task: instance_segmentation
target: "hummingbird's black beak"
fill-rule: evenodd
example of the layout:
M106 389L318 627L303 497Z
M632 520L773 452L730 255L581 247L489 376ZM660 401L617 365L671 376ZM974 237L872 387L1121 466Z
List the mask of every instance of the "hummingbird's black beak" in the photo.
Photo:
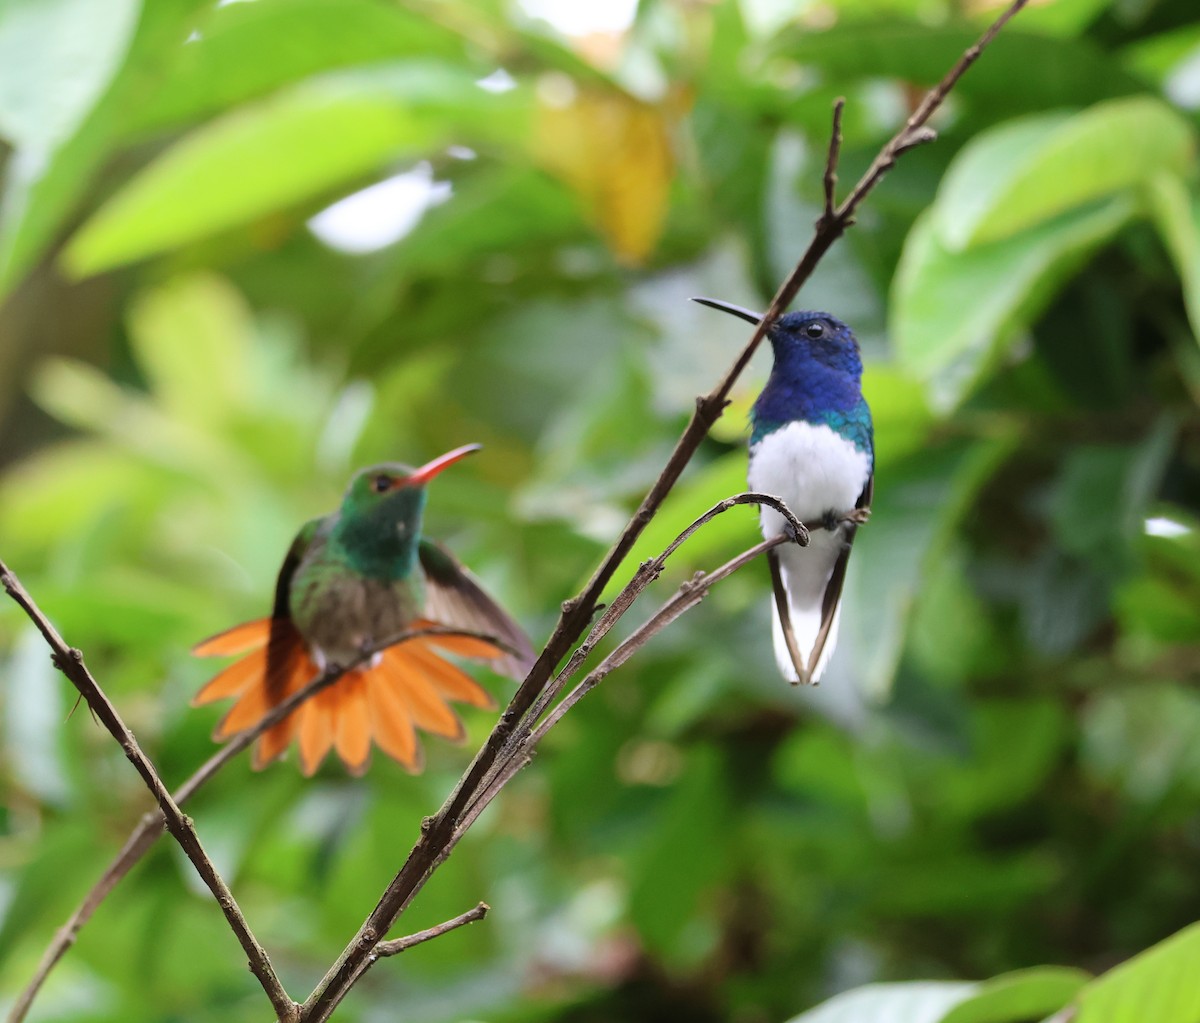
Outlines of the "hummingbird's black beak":
M693 297L691 301L734 315L755 325L759 324L763 318L761 314L734 304L704 297Z

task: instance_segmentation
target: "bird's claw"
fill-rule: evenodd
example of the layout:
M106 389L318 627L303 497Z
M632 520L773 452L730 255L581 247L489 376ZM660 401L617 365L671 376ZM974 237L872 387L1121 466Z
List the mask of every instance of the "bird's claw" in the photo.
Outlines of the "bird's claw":
M783 531L789 542L802 546L807 546L810 540L808 528L802 523L793 523L791 520L784 519Z
M842 521L856 525L860 525L864 524L869 520L871 513L871 509L867 507L853 509L842 517Z

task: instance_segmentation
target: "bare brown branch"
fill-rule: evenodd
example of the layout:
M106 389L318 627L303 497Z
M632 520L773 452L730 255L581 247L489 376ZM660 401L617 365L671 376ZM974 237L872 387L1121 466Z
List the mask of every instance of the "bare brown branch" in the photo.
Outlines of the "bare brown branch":
M11 597L27 614L42 634L51 650L54 663L77 688L93 712L117 741L159 804L166 826L211 891L248 958L249 966L266 993L281 1023L290 1023L297 1019L298 1006L287 994L276 976L265 951L254 937L230 890L203 849L191 821L181 811L133 735L85 665L80 651L68 646L7 566L0 562L0 582Z
M487 903L480 902L473 908L443 923L402 938L380 942L374 950L377 957L385 957L397 955L415 946L438 937L446 933L484 918L490 909Z
M840 97L835 100L833 108L831 132L823 180L824 197L823 220L832 220L836 215L836 204L837 169L840 158L840 151L842 140L842 120L845 103L844 97Z
M700 573L682 584L674 595L651 617L620 644L562 700L544 720L524 733L514 754L495 775L469 808L458 830L455 841L464 833L509 780L530 762L537 746L553 726L589 692L614 670L626 662L652 638L705 597L712 587L765 552L789 541L787 535L777 535L760 542L709 573Z
M147 812L105 871L74 912L57 932L42 956L36 971L9 1011L6 1023L22 1023L51 971L75 941L79 932L113 889L153 846L166 828L162 813ZM218 773L222 768L256 740L263 733L285 718L300 704L373 657L379 650L427 635L455 635L481 639L506 649L504 641L490 635L432 625L405 631L387 641L367 650L357 659L344 667L332 666L302 689L285 699L253 726L235 735L182 784L173 795L176 804L181 807Z
M811 241L792 272L781 285L751 337L714 388L696 401L695 411L655 483L579 594L564 603L559 619L542 652L487 739L439 811L425 822L420 838L368 917L301 1008L285 994L226 888L202 850L194 831L74 649L68 648L1 563L4 585L42 630L58 663L119 742L159 802L167 825L215 894L281 1020L325 1021L372 962L460 925L454 921L394 942L380 941L428 878L491 799L528 760L538 743L571 707L657 633L700 600L717 581L788 538L765 540L715 571L689 581L645 623L615 649L550 712L549 707L595 646L662 569L662 560L718 510L705 514L659 558L644 564L593 627L592 623L601 595L674 486L714 422L722 415L732 389L771 326L789 305L827 251L853 223L856 210L904 152L937 137L927 123L959 79L1027 0L1015 0L925 98L902 127L886 144L841 204L835 203L841 142L842 103L836 103L823 180L824 204ZM159 827L157 816L149 816L132 836L78 915L61 930L48 954L65 949L96 905L153 841ZM292 707L286 706L215 756L179 791L182 802L263 729L282 718ZM555 669L587 632L588 636L560 672ZM337 678L314 682L296 702ZM764 495L740 495L741 502Z
M429 819L410 855L355 935L303 1005L302 1016L305 1023L323 1023L346 994L378 940L386 934L437 865L444 860L469 809L497 772L504 775L507 765L496 762L509 748L509 738L526 719L572 646L587 631L603 591L673 487L711 427L728 404L730 391L761 343L770 324L784 312L825 253L853 222L854 212L906 149L935 137L924 126L960 78L1001 29L1029 0L1015 0L930 92L898 133L886 144L862 178L830 218L822 213L807 250L779 289L746 345L711 393L696 400L695 411L657 480L580 593L564 603L558 623L539 657L483 745L439 811ZM835 181L839 146L831 141L826 169L826 181Z
M567 680L575 674L600 641L629 609L640 594L659 577L667 561L683 543L714 518L736 506L750 504L770 507L783 516L797 543L803 546L809 545L809 531L822 526L810 527L799 521L783 501L771 495L747 492L723 499L688 525L661 554L642 563L630 581L614 598L560 671L547 685L524 718L527 724L537 721L561 691ZM509 741L510 746L521 730L515 730Z

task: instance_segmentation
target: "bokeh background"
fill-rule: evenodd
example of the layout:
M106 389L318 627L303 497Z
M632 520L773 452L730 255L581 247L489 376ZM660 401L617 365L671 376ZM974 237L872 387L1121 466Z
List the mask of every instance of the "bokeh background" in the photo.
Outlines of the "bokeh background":
M486 450L436 481L427 520L541 641L655 477L691 409L745 342L745 325L687 302L700 293L762 308L811 235L833 97L847 97L842 179L849 182L998 8L975 0L251 0L3 0L0 20L0 552L88 662L171 784L208 757L218 709L187 705L213 667L188 655L196 639L268 609L276 569L298 524L333 507L354 468L383 458L416 462L471 440ZM950 980L920 989L868 988L845 1021L934 1020L975 981L1044 963L1099 973L1200 918L1200 410L1199 14L1193 0L1056 0L1021 13L935 119L941 139L904 157L798 300L842 316L862 339L878 440L877 510L857 542L838 657L819 690L791 690L772 665L765 566L736 575L585 700L467 838L404 919L411 931L488 900L489 919L377 967L338 1012L342 1020L779 1021L870 981ZM189 809L291 991L303 998L350 936L491 723L471 710L466 748L427 741L428 770L415 779L379 756L363 780L330 765L306 782L289 761L256 775L240 758ZM81 710L17 607L0 601L0 1004L15 998L44 946L150 803L115 743ZM267 1007L217 909L177 850L164 841L105 904L51 980L32 1020L261 1020ZM622 576L712 502L743 489L747 408L769 365L764 352ZM646 603L757 539L753 512L735 509L689 542ZM1130 1023L1198 1020L1141 1004ZM1038 974L1067 999L1086 973ZM926 1015L887 1015L908 996L926 998Z

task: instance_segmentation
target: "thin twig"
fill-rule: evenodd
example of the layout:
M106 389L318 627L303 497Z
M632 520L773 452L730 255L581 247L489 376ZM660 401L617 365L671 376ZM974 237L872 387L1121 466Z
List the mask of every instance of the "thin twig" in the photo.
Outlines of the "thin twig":
M415 933L406 937L378 943L373 953L380 958L392 956L402 953L413 947L469 924L483 919L490 910L488 903L480 902L473 908L453 918L433 927Z
M249 966L270 1000L279 1021L289 1023L297 1019L298 1006L287 994L277 977L263 948L254 937L230 890L203 849L192 823L181 811L133 735L85 665L81 651L68 646L12 572L0 561L0 581L8 593L36 625L51 649L54 663L81 693L91 709L117 741L159 804L166 825L212 893L248 958Z
M701 573L682 584L674 596L618 646L562 700L532 732L528 745L533 748L558 721L607 675L623 664L651 639L686 611L700 602L713 586L763 553L790 540L785 534L776 534L746 550L710 573Z
M346 971L341 994L332 1002L320 1004L320 985L303 1009L302 1019L326 1019L361 974L365 957L354 950L370 947L384 935L433 870L443 862L455 844L478 793L488 790L498 773L505 773L506 779L516 772L505 772L514 756L528 762L522 754L514 752L508 745L514 737L526 738L528 730L524 723L537 720L592 649L628 609L634 600L661 572L667 558L698 529L718 515L738 505L752 503L770 506L786 519L791 533L785 537L806 546L809 530L778 497L750 492L723 499L683 530L661 555L642 564L632 580L623 588L558 675L544 683L524 712L509 724L513 708L529 682L528 676L485 744L439 813L424 822L422 833L401 870L360 931L355 943L349 945L325 979L331 984L335 972ZM466 793L461 806L454 811L456 823L435 847L429 836L448 819L449 809L460 793ZM494 743L495 751L476 779L467 783L473 771ZM571 613L564 604L564 617ZM389 921L374 925L374 919Z
M783 313L825 253L853 221L854 212L902 152L935 136L923 127L965 71L1004 26L1029 0L1015 0L922 102L903 127L886 145L831 219L821 215L805 253L779 289L750 339L711 393L696 400L695 411L656 481L578 596L564 603L558 623L538 658L478 753L438 812L426 821L421 837L362 925L305 1002L301 1013L305 1023L324 1023L346 994L375 944L387 933L451 845L464 813L487 783L509 737L530 711L573 644L587 631L603 591L673 487L712 426L727 405L732 388L761 343L769 326ZM835 176L839 148L831 144L825 174Z
M651 639L704 598L712 587L762 554L790 540L786 534L779 534L758 543L709 573L700 573L682 584L674 595L651 617L625 639L563 699L545 719L524 734L515 755L493 778L472 804L460 825L456 839L462 835L510 779L530 762L538 744L572 707L614 670L624 664Z
M526 722L537 721L561 691L567 680L574 675L599 642L629 609L640 594L661 575L667 561L683 543L714 518L736 506L750 504L770 507L783 516L796 543L806 547L809 542L809 531L823 526L810 527L801 522L780 498L756 492L746 492L723 499L689 524L661 554L640 564L633 577L607 607L564 666L543 690L525 717ZM509 741L509 746L521 734L518 728Z
M78 934L107 896L153 846L165 829L162 813L148 812L140 820L108 867L71 916L58 930L43 954L36 972L13 1005L7 1017L7 1023L21 1023L51 971L76 940ZM283 700L254 725L234 735L172 794L176 804L182 806L216 775L222 768L266 731L287 717L295 708L318 692L330 686L385 648L428 635L466 636L486 641L508 650L503 640L488 634L428 624L418 629L405 630L388 640L364 651L359 657L345 666L331 666L305 687Z
M823 219L830 220L836 216L836 200L837 168L839 162L842 139L842 121L845 104L845 97L839 97L834 101L830 139L823 178L824 200Z

